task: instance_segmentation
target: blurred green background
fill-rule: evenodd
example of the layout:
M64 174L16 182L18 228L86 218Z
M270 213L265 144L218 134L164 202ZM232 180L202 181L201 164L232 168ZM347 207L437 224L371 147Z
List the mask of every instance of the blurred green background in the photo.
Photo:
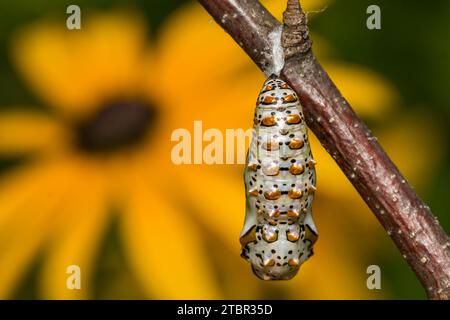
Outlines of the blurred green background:
M420 173L426 178L426 183L418 189L419 194L431 208L446 231L450 231L450 214L447 201L450 194L450 151L448 145L450 114L450 2L441 0L431 2L390 0L379 1L353 0L338 0L329 3L327 9L320 13L311 13L310 25L313 35L318 33L331 49L327 54L328 59L364 66L385 78L395 87L400 98L399 107L388 116L400 119L411 114L431 116L432 125L439 129L439 149L423 154L423 158L435 158L435 151L440 158ZM41 99L34 94L20 76L11 62L10 44L14 33L18 28L47 17L54 17L64 23L66 17L64 9L74 1L36 0L32 1L0 1L0 111L7 111L20 105L47 112ZM124 250L118 235L117 221L113 219L109 224L100 252L96 259L95 282L92 298L144 298L148 297L126 261ZM373 250L366 264L379 264L382 269L382 283L389 286L381 296L374 294L371 298L424 299L425 295L422 288L407 264L387 238L379 240L385 250ZM82 9L82 20L89 9L96 9L100 11L124 7L136 7L144 16L152 37L157 40L167 18L178 9L192 2L183 0L156 1L134 0L81 0L76 2ZM39 271L44 258L38 256L9 297L18 298L39 298ZM28 156L2 155L0 159L0 179L9 172L18 168L29 160ZM382 30L370 30L366 28L366 8L372 4L380 5L382 15ZM412 130L427 137L427 126L423 126L419 118ZM420 151L428 149L412 140L406 147ZM381 127L370 117L366 117L367 124ZM283 297L273 293L267 297ZM319 181L321 176L319 165L318 169ZM226 298L234 298L229 293ZM316 217L321 213L316 210Z

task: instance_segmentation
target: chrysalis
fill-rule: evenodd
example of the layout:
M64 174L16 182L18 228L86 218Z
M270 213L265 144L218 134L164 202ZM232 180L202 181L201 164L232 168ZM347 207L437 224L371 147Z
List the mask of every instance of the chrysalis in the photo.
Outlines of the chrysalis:
M242 247L241 256L251 263L253 272L262 280L287 280L295 276L301 264L313 254L312 247L318 236L312 217L311 206L316 188L315 163L312 157L305 123L300 103L296 94L287 83L273 75L266 80L258 97L255 115L253 136L247 156L247 161L244 174L246 195L246 212L245 221L240 240Z

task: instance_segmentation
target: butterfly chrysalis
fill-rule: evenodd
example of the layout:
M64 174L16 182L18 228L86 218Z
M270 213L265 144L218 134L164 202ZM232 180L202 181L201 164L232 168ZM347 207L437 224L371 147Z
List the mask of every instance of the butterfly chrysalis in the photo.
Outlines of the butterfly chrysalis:
M291 279L298 272L300 265L313 254L312 247L318 236L312 217L311 206L316 188L315 163L312 156L308 139L307 129L299 100L296 94L287 83L272 74L265 82L258 97L254 119L253 137L248 152L244 175L246 194L246 212L245 221L240 240L242 247L241 256L250 262L254 273L263 280Z

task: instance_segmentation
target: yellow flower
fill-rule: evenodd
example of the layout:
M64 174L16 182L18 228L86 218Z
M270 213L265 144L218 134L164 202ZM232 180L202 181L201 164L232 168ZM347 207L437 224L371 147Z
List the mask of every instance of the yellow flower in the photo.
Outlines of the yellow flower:
M165 87L157 84L142 86L148 74L157 80L158 74L152 72L151 57L147 50L145 24L136 14L111 13L92 15L85 21L82 32L72 32L52 22L40 22L25 29L15 38L13 56L19 69L32 88L53 108L52 115L16 109L12 113L4 112L0 118L0 152L7 155L34 152L35 160L23 168L11 172L3 178L0 188L0 296L5 297L12 292L35 255L43 248L45 258L40 279L42 298L90 298L95 258L113 207L121 208L119 215L120 228L131 266L151 298L218 298L222 296L217 287L206 252L202 248L203 239L198 225L181 210L177 201L179 188L165 161L163 144L169 141L164 126L171 123L164 103L155 103L149 98ZM67 290L66 285L66 267L77 264L82 270L82 290Z
M244 214L244 195L241 165L174 165L171 160L171 133L178 128L192 129L193 121L202 119L204 128L250 128L256 95L264 78L250 60L198 5L189 5L175 13L162 28L157 40L149 45L144 22L136 13L111 13L85 15L82 31L70 31L52 21L42 21L26 28L14 37L13 56L16 66L29 85L52 110L48 113L18 109L0 114L0 155L33 154L33 160L3 176L0 185L0 298L10 296L36 256L42 252L43 262L39 277L40 295L44 298L92 298L95 263L108 222L116 215L125 254L132 271L149 298L363 298L378 297L365 289L365 274L368 251L380 248L376 238L385 236L354 190L316 139L312 139L312 150L318 160L318 190L314 210L320 234L315 255L292 281L269 283L258 280L239 256L239 236ZM398 99L391 86L379 76L363 68L334 62L323 53L327 68L358 112L381 124L381 108L387 113ZM418 143L424 139L413 129L415 124L407 119L391 130L382 125L379 134L388 149L412 139ZM394 150L394 156L407 175L413 176L428 164L424 159L424 149L434 147L428 144L419 149ZM68 290L66 268L77 264L82 270L82 290ZM270 2L272 12L279 16L282 10L281 1ZM306 11L320 9L324 4L308 2L304 5ZM319 51L327 45L321 40L314 48Z

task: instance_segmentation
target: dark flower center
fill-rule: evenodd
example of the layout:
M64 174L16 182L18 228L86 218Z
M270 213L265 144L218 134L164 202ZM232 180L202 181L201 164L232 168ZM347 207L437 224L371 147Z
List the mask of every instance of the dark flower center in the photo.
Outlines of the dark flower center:
M123 101L119 101L108 103L90 118L87 119L77 126L77 144L83 151L92 152L108 152L130 146L140 142L154 122L156 117L156 110L150 105L136 101L131 101L127 100Z

